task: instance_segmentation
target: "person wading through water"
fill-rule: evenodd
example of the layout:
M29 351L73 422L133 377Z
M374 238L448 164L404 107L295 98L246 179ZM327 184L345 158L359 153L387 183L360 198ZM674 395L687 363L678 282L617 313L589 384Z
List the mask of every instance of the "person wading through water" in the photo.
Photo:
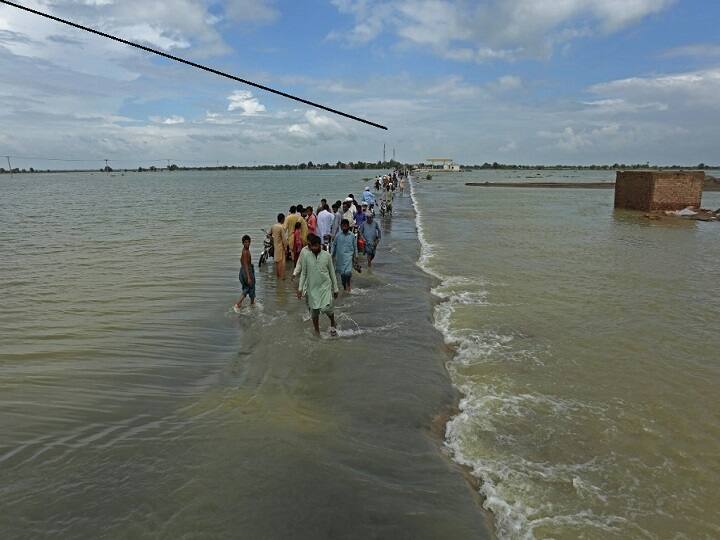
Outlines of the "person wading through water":
M256 294L255 291L255 276L250 249L251 239L249 235L244 235L242 238L243 248L241 256L241 268L239 274L239 279L243 293L234 307L235 311L239 311L246 296L249 296L251 300L251 305L255 305Z
M308 234L308 247L303 249L296 268L293 275L300 275L297 291L297 295L299 299L305 296L312 321L315 334L319 335L319 318L321 311L330 319L330 334L335 337L337 333L334 312L334 301L338 296L339 291L334 267L330 254L322 249L320 239L317 235Z
M277 217L277 223L272 226L270 230L270 234L273 242L273 256L275 264L275 270L277 278L282 280L285 276L286 258L286 254L288 246L284 224L285 220L284 214L280 213Z
M351 292L351 281L353 268L357 254L357 242L355 236L350 231L350 225L348 219L343 219L341 223L341 232L335 239L332 248L332 254L335 258L336 262L337 270L340 274L344 290L349 293Z

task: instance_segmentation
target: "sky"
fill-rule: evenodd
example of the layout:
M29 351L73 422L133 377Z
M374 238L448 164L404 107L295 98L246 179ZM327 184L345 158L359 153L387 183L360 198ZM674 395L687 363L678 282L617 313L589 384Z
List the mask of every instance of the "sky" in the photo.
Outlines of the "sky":
M670 164L720 163L720 1L708 0L14 0L20 4L57 15L388 126L384 131L183 65L0 4L0 156L15 155L13 166L44 168L85 167L84 163L42 161L36 158L111 160L111 165L128 168L168 160L181 165L380 161L385 143L388 156L411 164L432 157L449 157L466 164L492 162L530 164L654 163Z

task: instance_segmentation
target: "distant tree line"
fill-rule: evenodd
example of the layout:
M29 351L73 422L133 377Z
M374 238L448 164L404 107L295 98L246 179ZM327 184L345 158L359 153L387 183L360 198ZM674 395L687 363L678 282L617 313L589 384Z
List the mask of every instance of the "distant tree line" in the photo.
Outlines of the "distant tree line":
M387 169L404 167L405 166L410 167L410 164L403 164L394 160L389 161L365 162L364 161L350 162L346 162L339 161L333 164L329 163L315 163L311 161L292 164L273 164L246 166L231 165L190 167L179 166L175 164L171 164L167 169L172 171L179 170L324 170L347 169ZM153 171L156 168L152 167L149 169L138 168L138 172L143 172L147 170Z
M392 160L372 162L356 161L357 162L315 163L311 161L291 164L275 164L244 166L233 165L188 167L171 164L167 167L139 167L135 169L118 169L117 172L143 172L213 170L259 170L263 171L292 170L325 170L348 169L354 170L375 169L387 170L388 169L421 167L422 163L412 164ZM526 165L494 163L486 162L482 164L461 165L462 170L584 170L653 169L662 170L697 169L701 170L720 169L720 165L709 165L702 163L693 166L683 165L676 165L666 166L652 165L648 162L640 164L615 163L611 165ZM15 168L11 171L0 167L0 174L9 173L19 174L41 172L45 173L56 172L93 172L86 170L37 170L33 168L25 169ZM99 172L116 172L109 166L99 169Z
M462 168L467 170L486 169L513 170L598 170L637 169L656 169L661 170L684 169L697 169L701 170L716 169L720 168L720 166L706 165L704 162L697 165L674 165L668 166L652 165L648 162L640 164L635 164L615 163L611 165L565 165L561 164L553 165L529 165L503 164L495 162L491 163L486 162L481 165L463 165Z

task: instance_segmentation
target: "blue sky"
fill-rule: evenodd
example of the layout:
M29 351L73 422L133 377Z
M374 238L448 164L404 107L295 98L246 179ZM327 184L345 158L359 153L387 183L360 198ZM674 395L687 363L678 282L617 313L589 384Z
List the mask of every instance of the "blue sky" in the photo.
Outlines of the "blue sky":
M111 159L118 166L134 166L168 158L179 163L214 163L239 164L380 159L384 142L403 160L414 162L436 155L450 156L463 163L501 162L510 163L720 163L720 39L717 34L720 2L695 0L259 0L17 0L27 5L156 47L387 125L391 130L384 132L113 43L0 4L0 156ZM58 163L16 159L19 166L58 167Z

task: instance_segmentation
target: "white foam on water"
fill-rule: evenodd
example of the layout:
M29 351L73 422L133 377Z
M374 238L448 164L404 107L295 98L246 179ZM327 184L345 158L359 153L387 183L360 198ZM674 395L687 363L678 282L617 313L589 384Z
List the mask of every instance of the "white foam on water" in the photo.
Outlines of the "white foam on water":
M460 384L459 389L463 392L464 396L461 401L461 409L470 415L468 420L476 418L483 419L485 427L494 420L507 421L507 417L525 418L538 411L556 418L561 418L573 415L580 415L591 416L596 422L607 421L607 408L575 400L565 399L543 394L533 394L527 393L519 394L506 392L489 384L479 384L475 382L471 384L467 383Z
M435 327L442 332L446 344L454 347L455 353L452 361L447 368L452 372L455 365L470 365L492 361L532 363L538 365L543 365L536 351L519 347L514 343L517 336L504 334L491 330L481 330L470 328L453 328L453 316L458 305L489 305L485 300L486 293L475 293L451 295L435 307L434 314Z
M474 291L456 291L457 284L451 287L445 281L442 286L435 287L431 289L431 293L435 296L445 301L448 301L453 304L470 305L491 305L487 299L488 293L486 290Z
M374 328L351 328L345 329L337 328L337 336L332 336L327 332L321 332L321 338L326 339L334 339L343 338L347 339L361 336L374 334L391 330L398 325L386 325L386 326Z
M370 289L357 287L355 287L350 291L350 295L355 296L363 296L367 295L370 291Z
M566 414L578 404L563 402L547 396L513 395L499 391L490 386L464 382L457 372L458 368L488 361L516 361L541 363L534 351L521 349L515 342L519 336L508 335L495 331L453 327L453 316L458 306L489 306L487 284L483 279L460 276L445 276L432 267L434 250L424 231L422 210L418 202L414 180L410 179L410 192L416 215L415 220L421 251L417 264L424 272L441 281L431 292L442 301L434 309L434 325L443 334L445 343L455 348L454 358L447 365L454 383L463 395L459 405L460 412L447 423L445 444L455 462L469 468L472 474L482 481L480 492L485 498L484 507L493 513L499 538L534 539L533 529L538 525L531 519L536 510L529 506L519 497L508 498L499 483L508 483L521 493L524 486L530 488L530 483L523 480L523 475L545 474L549 478L564 472L543 464L547 469L538 473L539 465L524 463L522 458L503 456L502 460L493 458L490 452L479 458L469 453L470 449L483 448L483 442L479 437L492 433L507 443L513 437L498 433L493 421L521 416L534 406L540 405L558 413ZM593 516L557 516L557 519L593 521ZM599 518L595 526L612 528L612 524L604 523L604 516ZM573 478L581 478L580 474L575 470Z
M478 459L469 455L465 450L471 442L467 440L480 430L493 432L494 428L485 417L488 413L477 414L470 408L457 415L448 423L446 433L446 444L456 462L469 468L472 474L482 480L480 492L485 498L483 506L494 514L498 537L527 540L536 538L535 531L541 527L572 529L578 527L617 534L623 532L620 526L626 524L625 518L613 515L598 515L589 510L569 514L554 506L552 501L543 501L534 506L521 501L522 494L536 489L537 485L552 485L564 484L574 489L580 498L594 497L604 502L607 496L603 490L582 477L597 474L609 465L595 460L578 464L552 464L531 461L518 457L501 456ZM511 486L515 496L513 502L509 502L506 493L507 486Z
M363 328L353 319L348 315L344 313L340 313L336 315L338 324L337 327L337 333L339 338L352 338L365 335L380 333L397 329L403 323L391 323L378 327L371 327ZM349 321L351 328L341 328L340 323L344 321ZM329 333L327 338L331 338Z
M618 528L626 524L624 518L613 515L598 515L589 510L569 512L544 496L543 487L553 490L560 486L566 486L574 491L578 499L603 505L607 502L609 494L592 480L603 478L616 464L598 458L582 463L552 463L527 459L518 454L503 452L499 447L516 445L515 437L505 435L507 426L516 425L538 414L560 420L569 417L585 416L595 421L607 421L607 409L581 401L540 394L514 394L492 385L467 382L458 386L464 396L459 404L461 412L450 420L446 426L445 444L455 461L469 468L472 475L483 480L479 492L485 497L484 507L494 514L499 538L524 539L536 538L535 532L539 527L571 530L575 527L615 533L627 530ZM552 437L552 423L546 432L539 435ZM524 437L526 427L520 426L518 437Z
M255 305L245 304L238 310L233 304L225 314L225 318L231 318L242 321L255 323L266 326L288 318L288 311L279 310L271 314L265 311L264 304L256 300Z
M409 176L410 193L415 212L415 221L417 234L421 247L421 251L419 259L416 264L426 273L442 281L446 280L446 277L434 271L429 265L429 263L433 255L433 246L430 244L425 235L422 220L422 213L417 199L414 180Z
M227 314L232 315L232 314L241 315L250 315L248 316L257 315L264 311L264 305L258 301L253 305L249 303L249 299L243 303L239 309L234 303L228 310Z

